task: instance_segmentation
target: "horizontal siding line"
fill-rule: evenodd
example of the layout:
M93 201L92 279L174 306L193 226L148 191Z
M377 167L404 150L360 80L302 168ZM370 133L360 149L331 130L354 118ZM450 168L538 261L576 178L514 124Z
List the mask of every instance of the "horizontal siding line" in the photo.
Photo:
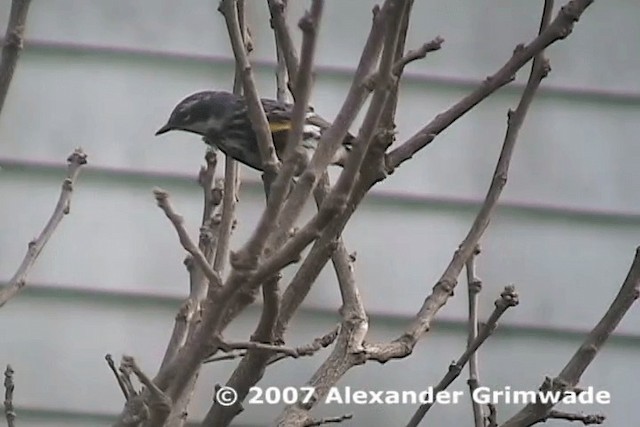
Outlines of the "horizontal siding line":
M46 420L44 425L63 422L69 422L73 423L84 422L98 423L108 425L115 422L119 414L118 412L109 413L99 412L89 412L69 410L63 410L55 408L49 408L28 406L24 406L14 403L16 413L18 420L22 421L41 420ZM187 427L195 427L201 424L199 422L191 421L184 425ZM19 372L16 372L14 382L19 384ZM252 427L252 425L243 424L238 427ZM16 389L16 393L14 400L20 400ZM21 387L22 392L26 393L29 391ZM114 378L114 387L118 387L117 384ZM114 406L114 412L120 409Z
M177 310L186 297L186 278L185 281L185 298L134 291L129 291L81 288L58 284L46 284L40 283L30 284L24 288L22 295L33 298L58 299L80 299L88 302L112 304L121 307L129 305L139 308L143 306L162 306L168 309L173 308ZM543 336L552 339L564 339L581 340L590 330L583 329L560 327L543 327L534 325L518 324L509 324L507 320L502 320L496 334L503 337L510 337L523 335L534 336ZM414 317L401 315L368 312L369 316L377 323L398 326L398 332ZM448 331L453 333L466 334L467 322L460 320L436 319L433 324L432 329ZM610 340L614 344L634 346L640 350L640 336L628 333L614 333ZM299 312L311 315L327 317L337 317L337 308L333 310L323 308L303 306ZM251 306L248 310L257 310L262 305L258 303ZM7 284L6 280L0 280L0 288ZM424 340L429 340L427 335Z
M123 47L31 39L25 42L26 51L32 50L51 53L72 54L107 55L152 60L159 60L184 63L188 62L221 65L232 67L235 63L232 57L168 51L164 51ZM607 102L619 104L640 104L640 93L588 87L570 87L544 84L539 91L543 94L564 97L589 99L600 102ZM407 82L448 86L453 88L466 89L475 88L481 83L482 79L451 77L443 75L429 74L407 71L402 79ZM351 80L355 69L342 66L318 65L316 69L316 74L326 74ZM258 67L275 69L275 61L255 59L251 62ZM500 90L506 90L512 92L520 92L524 87L524 83L513 83Z
M546 204L507 201L498 203L498 214L522 215L553 219L568 219L589 222L605 222L617 225L633 225L640 224L640 213L627 211L613 211L595 208L581 208L569 207ZM470 211L475 211L480 208L483 199L476 199L455 197L412 194L402 194L389 191L373 189L363 203L382 205L393 208L419 208ZM147 182L151 185L159 185L163 182L187 186L196 184L196 175L135 170L109 167L96 167L88 166L83 175L90 179L103 179L111 181L127 180ZM4 169L4 173L64 174L65 167L62 163L33 161L12 158L0 157L0 168ZM260 181L253 179L244 179L242 189L260 195L263 187Z

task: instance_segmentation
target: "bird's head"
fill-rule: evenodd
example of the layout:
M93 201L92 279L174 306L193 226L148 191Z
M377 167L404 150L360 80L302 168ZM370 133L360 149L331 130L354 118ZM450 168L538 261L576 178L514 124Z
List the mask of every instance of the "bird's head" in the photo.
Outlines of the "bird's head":
M238 101L235 95L225 92L204 91L193 94L182 100L173 110L166 124L159 129L155 134L157 136L172 130L180 130L195 133L203 136L210 135L219 131L225 120L228 113L230 104Z

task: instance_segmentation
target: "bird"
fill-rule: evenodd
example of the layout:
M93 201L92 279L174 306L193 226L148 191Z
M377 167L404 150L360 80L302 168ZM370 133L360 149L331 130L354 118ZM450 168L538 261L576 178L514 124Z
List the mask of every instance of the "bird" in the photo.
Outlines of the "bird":
M256 135L252 127L244 97L225 91L201 91L188 96L175 106L167 122L155 133L156 137L170 131L179 130L194 133L203 137L204 142L219 149L226 155L258 171L264 171ZM293 104L265 98L260 100L268 122L277 156L282 160L292 123ZM306 113L301 146L307 162L310 160L324 131L332 124L316 114L313 108L309 106ZM355 140L354 136L347 133L339 149L334 156L331 163L343 167ZM296 176L303 171L298 168Z

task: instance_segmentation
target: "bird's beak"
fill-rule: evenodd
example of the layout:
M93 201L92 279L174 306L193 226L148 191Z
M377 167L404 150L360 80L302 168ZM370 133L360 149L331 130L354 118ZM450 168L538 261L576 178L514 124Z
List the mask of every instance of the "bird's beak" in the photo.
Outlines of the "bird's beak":
M168 123L167 123L158 130L155 134L157 136L165 133L174 129L174 127Z

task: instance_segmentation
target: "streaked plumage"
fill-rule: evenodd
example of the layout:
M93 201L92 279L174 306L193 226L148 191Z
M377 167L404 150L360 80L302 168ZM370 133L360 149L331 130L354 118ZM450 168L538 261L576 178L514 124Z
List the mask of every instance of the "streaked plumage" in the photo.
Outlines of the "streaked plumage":
M247 113L247 108L244 98L228 92L218 91L206 91L193 94L181 101L173 110L167 123L157 131L156 136L172 130L182 130L203 136L206 143L214 145L227 155L255 169L262 171L263 169L256 137ZM277 155L281 158L286 145L288 133L291 127L292 104L283 103L270 99L261 100L271 130ZM309 107L305 122L302 146L310 159L324 130L331 124L319 116ZM353 135L347 135L340 150L336 154L332 163L342 166L353 141Z

